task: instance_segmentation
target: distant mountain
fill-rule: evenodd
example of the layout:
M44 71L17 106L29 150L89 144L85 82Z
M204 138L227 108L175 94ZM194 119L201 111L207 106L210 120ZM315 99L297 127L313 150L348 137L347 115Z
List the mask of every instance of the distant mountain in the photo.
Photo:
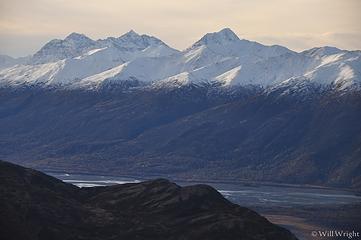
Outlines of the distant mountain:
M105 187L79 188L34 170L28 169L5 162L0 161L0 190L1 194L0 203L0 233L3 239L11 240L24 239L32 240L65 239L165 239L169 240L184 239L220 239L287 240L296 239L289 231L271 223L256 213L250 210L231 203L212 187L205 185L200 185L181 187L164 179L159 179L140 183L119 185Z
M208 179L251 180L324 185L351 188L361 190L361 126L358 121L361 117L361 52L341 50L333 47L315 48L299 53L280 46L268 46L241 39L228 28L217 32L207 34L187 49L180 51L171 48L159 39L131 31L117 38L110 38L94 41L83 35L73 33L63 40L52 40L30 58L28 64L18 64L0 71L0 159L6 160L41 169L47 168L83 172L103 172L115 174L174 176L181 178Z
M3 69L13 66L17 65L18 64L26 64L30 57L25 57L15 58L5 55L0 55L0 70Z
M5 68L6 68L15 64L16 64L15 61L15 59L9 56L5 55L0 55L0 69Z
M302 82L324 87L331 87L339 90L360 88L361 82L360 77L361 51L347 51L329 47L317 48L298 53L281 46L267 46L239 38L232 30L227 28L217 32L207 34L186 50L180 51L171 48L159 39L146 35L140 35L131 31L117 38L112 37L95 41L81 34L73 33L63 40L52 40L32 56L30 60L24 65L14 66L0 71L0 85L6 86L33 85L52 86L69 88L96 89L110 83L121 85L129 81L140 82L145 85L165 86L169 87L189 84L198 84L206 82L216 82L224 86L244 86L251 85L263 87L275 87L296 82Z

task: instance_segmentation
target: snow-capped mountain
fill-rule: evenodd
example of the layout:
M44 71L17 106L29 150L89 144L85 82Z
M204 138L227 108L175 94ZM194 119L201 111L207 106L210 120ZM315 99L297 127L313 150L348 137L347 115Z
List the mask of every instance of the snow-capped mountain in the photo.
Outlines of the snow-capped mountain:
M139 58L162 57L178 53L178 51L171 48L156 38L145 35L138 35L133 30L118 38L110 38L103 40L94 41L81 34L72 33L63 40L53 40L48 43L33 56L27 65L17 65L7 69L0 73L2 78L9 84L13 85L26 84L37 84L67 86L75 85L80 86L78 82L89 77L109 70L123 64Z
M361 127L359 123L361 116L361 51L346 51L331 47L315 48L298 53L281 46L267 46L240 38L228 28L215 33L209 33L183 51L173 49L159 39L131 31L119 37L93 40L83 35L74 33L62 40L52 40L32 56L21 61L4 57L5 68L0 71L0 158L45 169L52 169L93 172L101 171L117 175L129 174L151 176L157 174L182 178L266 181L333 186L360 189Z
M5 69L0 70L0 85L10 86L26 84L75 88L96 88L110 82L117 84L126 81L136 81L156 87L165 86L175 86L208 82L216 82L223 86L243 86L254 85L266 88L284 87L289 85L298 86L300 82L320 86L330 86L336 89L343 90L351 88L358 88L361 84L361 51L347 51L329 47L316 48L298 53L281 46L266 46L259 43L241 39L231 30L227 28L218 32L208 33L190 47L182 51L175 50L157 38L146 35L140 35L133 31L127 33L117 38L111 37L95 41L82 34L72 33L63 40L56 39L49 42L31 57L26 64L7 64Z
M38 64L42 64L52 62L56 62L56 61L68 58L73 58L83 54L92 49L96 48L96 43L85 35L76 33L72 33L63 40L57 39L52 40L46 44L37 52L33 56L29 63L34 65Z

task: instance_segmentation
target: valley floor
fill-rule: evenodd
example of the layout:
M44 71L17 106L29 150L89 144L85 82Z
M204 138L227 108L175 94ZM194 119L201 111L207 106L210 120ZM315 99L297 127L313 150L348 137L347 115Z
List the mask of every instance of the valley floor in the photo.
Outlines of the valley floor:
M318 235L318 231L331 231L335 230L340 231L347 231L351 232L354 231L360 233L361 229L361 222L360 218L361 214L361 203L357 204L338 205L318 206L306 206L298 208L254 208L257 211L273 223L277 224L286 228L295 234L300 240L323 239L332 239L330 238L317 236L313 236L315 231ZM338 239L348 239L344 237Z

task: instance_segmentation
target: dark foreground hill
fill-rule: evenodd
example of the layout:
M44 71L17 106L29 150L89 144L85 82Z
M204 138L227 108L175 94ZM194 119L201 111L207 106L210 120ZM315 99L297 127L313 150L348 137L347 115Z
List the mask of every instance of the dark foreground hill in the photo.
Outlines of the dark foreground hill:
M238 239L271 240L296 239L290 232L271 223L256 213L250 210L231 203L213 188L206 185L198 185L181 187L164 179L150 181L134 184L127 184L103 187L81 188L68 184L37 171L0 161L0 235L3 240L36 239L52 240L81 239L137 239L141 240L148 239Z

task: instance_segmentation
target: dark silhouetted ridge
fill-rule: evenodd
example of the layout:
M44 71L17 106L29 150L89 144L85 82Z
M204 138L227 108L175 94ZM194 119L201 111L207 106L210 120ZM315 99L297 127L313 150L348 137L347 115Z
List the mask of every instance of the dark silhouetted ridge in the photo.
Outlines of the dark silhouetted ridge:
M231 203L212 187L205 185L198 185L181 187L165 179L158 179L141 183L117 185L105 187L81 188L60 181L37 171L0 161L0 236L5 240L18 239L50 239L54 240L75 239L165 239L265 239L273 240L296 239L290 232L271 223L253 211Z

